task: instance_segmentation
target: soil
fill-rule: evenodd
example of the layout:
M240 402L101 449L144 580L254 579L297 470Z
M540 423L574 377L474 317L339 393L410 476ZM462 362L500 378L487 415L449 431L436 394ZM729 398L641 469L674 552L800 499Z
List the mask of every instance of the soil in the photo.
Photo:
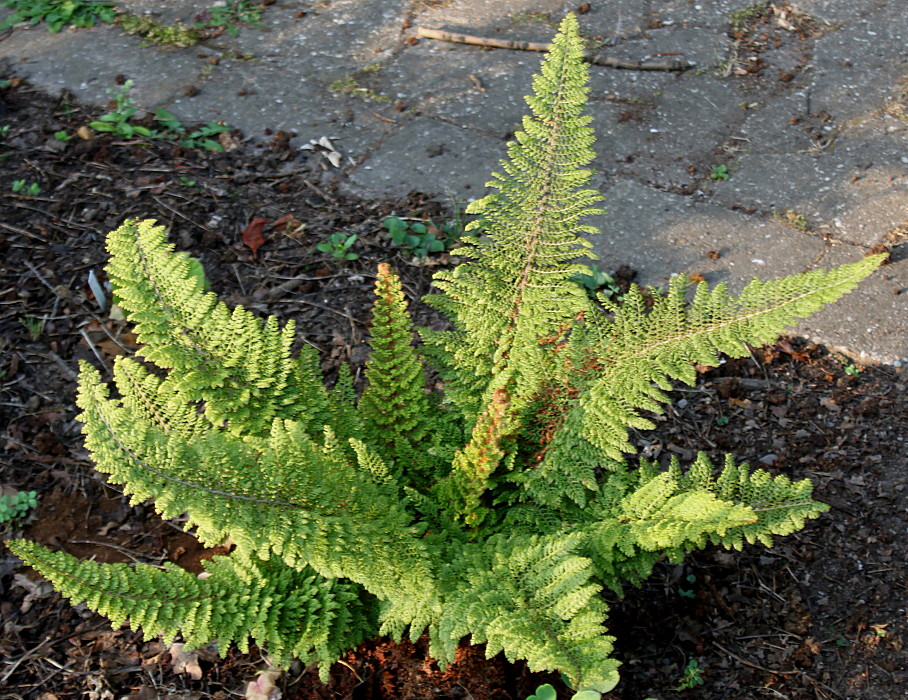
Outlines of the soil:
M421 262L389 244L380 220L390 214L446 219L441 204L418 194L403 202L365 202L337 195L322 156L291 151L286 133L258 145L236 133L224 142L233 149L217 155L164 143L122 143L111 137L58 141L56 131L75 131L96 116L64 97L51 99L15 81L2 95L9 130L0 144L0 256L0 483L7 492L35 490L40 504L23 520L0 526L2 538L24 537L103 561L175 562L194 572L210 554L174 521L162 521L146 503L132 507L94 472L81 440L74 402L76 361L83 359L109 371L112 356L136 349L128 327L108 317L88 284L91 273L104 282L103 235L127 218L155 218L170 228L172 240L203 262L212 287L229 303L297 320L300 340L318 347L329 382L342 359L362 368L375 265L388 260L400 273L421 325L440 322L418 299L430 289L432 268L450 262L446 255ZM719 459L724 451L774 472L814 479L817 497L832 510L771 549L747 547L740 553L711 548L689 557L683 565L660 564L644 585L613 601L610 626L622 664L622 682L608 699L679 698L860 698L886 700L908 697L906 638L906 576L908 381L895 367L859 366L804 341L792 337L701 374L698 386L679 391L656 431L634 437L649 458L690 460L700 448ZM192 653L106 622L80 605L74 608L4 548L0 562L0 698L222 698L243 696L247 684L268 667L264 653L208 648ZM276 683L285 698L414 700L418 698L523 699L547 681L566 694L562 680L465 645L444 673L427 657L424 639L415 645L376 640L353 650L332 668L330 684L321 684L314 670L292 666ZM338 261L314 248L337 231L357 234L358 261ZM241 235L255 218L263 219L263 244L254 254ZM39 185L34 196L12 192L14 180Z

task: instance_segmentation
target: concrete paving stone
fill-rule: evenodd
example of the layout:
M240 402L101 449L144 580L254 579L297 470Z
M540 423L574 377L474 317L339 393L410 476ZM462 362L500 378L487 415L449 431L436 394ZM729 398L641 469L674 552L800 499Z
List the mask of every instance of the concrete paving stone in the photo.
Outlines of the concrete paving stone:
M808 150L815 145L814 133L831 133L834 125L822 121L823 117L809 115L809 91L805 89L793 89L779 96L745 95L745 101L748 106L745 118L736 137L740 142L737 147L747 152L774 153L790 153Z
M711 183L712 193L711 201L722 205L761 209L764 213L792 211L805 217L813 227L826 226L825 230L835 237L865 246L872 246L889 230L904 220L908 211L908 163L903 161L908 133L908 125L893 117L879 115L842 133L829 149L823 151L792 153L753 153L743 156L731 166L732 175L727 181Z
M624 161L622 165L610 167L623 175L629 175L660 188L688 187L696 178L689 169L696 168L701 172L716 160L715 152L738 128L744 117L739 94L710 74L689 74L669 79L654 97L655 108L639 110L640 121L635 117L617 125L599 128L597 149L602 156L595 163L605 171L614 160ZM633 115L634 109L624 111Z
M487 37L512 38L519 40L550 41L560 20L569 9L574 9L577 5L561 0L509 0L505 2L498 0L454 0L433 5L416 3L413 25ZM548 16L550 23L544 22Z
M355 159L361 156L374 142L394 129L394 125L380 120L371 113L351 104L352 100L343 96L332 95L320 82L290 73L280 67L264 63L246 61L224 66L222 70L197 83L198 93L190 97L181 95L168 106L180 119L186 122L218 120L240 129L248 136L266 140L264 129L294 131L299 135L293 145L302 145L323 136L341 139L344 148L337 144L338 150Z
M329 3L292 3L288 6L276 5L266 10L267 25L261 30L243 28L236 38L230 40L230 46L242 53L249 52L266 62L270 62L330 83L341 76L388 57L401 41L402 29L410 3L406 0L334 0ZM295 16L301 11L306 13L300 17Z
M539 69L542 53L499 50L486 51L478 47L423 40L419 45L407 48L392 59L376 77L383 93L426 116L437 117L497 138L503 138L518 128L520 117L528 110L524 97L529 91L531 78ZM470 76L479 81L480 89Z
M629 180L621 180L604 192L606 213L590 218L590 223L600 229L601 235L592 237L594 252L600 256L599 266L611 270L624 263L639 271L641 285L663 285L675 274L702 273L710 284L725 282L732 291L739 291L755 274L763 278L774 278L802 271L823 255L825 244L821 239L800 234L763 217L749 216L648 187ZM707 255L711 251L719 253L718 259L713 260Z
M503 142L461 127L425 117L418 117L383 142L367 161L351 173L345 188L357 194L373 197L402 195L412 191L443 195L451 200L461 202L483 196L490 173L499 169L499 163L504 154Z
M873 0L869 2L858 2L854 0L799 0L797 5L800 10L815 18L833 25L845 25L861 19L883 8L890 6L898 7L902 5L901 0Z
M813 60L812 80L809 88L813 113L824 111L835 117L839 124L861 117L882 106L897 83L908 75L908 5L902 0L879 3L878 8L846 24L837 30L828 32L816 40Z
M898 262L884 266L834 305L829 306L798 326L796 332L865 362L908 365L908 258ZM851 246L833 246L819 266L827 268L859 259Z
M184 51L144 49L139 38L126 34L112 25L102 25L77 31L67 30L51 35L42 24L28 30L18 29L0 43L0 60L9 60L13 72L53 95L68 89L80 102L102 106L110 100L109 90L116 88L116 76L121 74L135 81L131 95L137 105L149 109L165 104L181 91L202 68L198 59Z

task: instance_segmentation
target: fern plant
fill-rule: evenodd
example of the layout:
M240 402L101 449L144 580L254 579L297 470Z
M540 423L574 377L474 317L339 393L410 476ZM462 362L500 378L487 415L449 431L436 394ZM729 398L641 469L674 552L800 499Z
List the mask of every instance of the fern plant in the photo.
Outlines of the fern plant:
M151 634L182 635L186 643L262 643L278 664L294 657L319 664L324 679L332 661L364 639L382 634L415 640L427 631L432 655L444 666L465 637L538 670L562 671L576 689L604 693L618 682L603 592L641 581L662 556L674 561L710 543L733 548L793 532L827 508L811 499L811 483L752 470L728 457L720 471L702 454L686 468L675 459L666 468L634 458L628 430L654 427L643 411L661 411L673 380L694 384L695 364L717 366L720 354L744 356L749 346L773 341L785 326L845 294L881 263L880 255L828 271L813 271L770 282L752 281L736 299L721 285L711 290L676 276L665 295L649 301L634 287L618 306L605 294L592 299L575 279L591 270L575 260L590 247L582 217L598 212L599 194L587 186L594 137L585 110L587 73L575 18L567 16L527 100L531 111L491 185L495 192L471 205L484 235L463 240L463 263L435 276L440 293L426 299L451 320L451 330L423 331L419 349L398 279L387 265L379 265L366 389L358 400L348 370L330 391L323 386L314 350L291 354L296 328L220 304L153 221L129 221L108 236L110 280L143 345L138 355L165 372L151 372L137 359L116 359L113 395L96 370L83 363L78 399L87 444L99 469L123 486L133 503L151 499L165 519L188 513L187 525L205 545L230 544L230 555L213 557L202 579L174 567L89 563L26 541L9 542L10 548L73 600ZM444 396L425 390L424 361L441 375Z

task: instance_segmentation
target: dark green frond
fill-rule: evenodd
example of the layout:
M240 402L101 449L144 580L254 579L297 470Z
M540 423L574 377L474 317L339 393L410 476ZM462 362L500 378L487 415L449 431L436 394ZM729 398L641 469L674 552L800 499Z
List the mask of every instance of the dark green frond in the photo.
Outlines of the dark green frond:
M430 473L429 464L432 460L420 448L433 428L433 415L425 388L425 371L413 345L414 329L408 313L406 301L399 280L386 263L378 265L375 303L373 308L371 350L366 366L366 377L368 384L358 404L359 413L364 423L364 439L391 464L409 461L407 474L413 476Z
M234 642L246 653L250 639L265 647L278 666L298 657L304 664L318 663L322 680L327 681L330 664L374 632L377 616L377 602L359 586L350 582L324 579L309 567L293 570L280 562L218 556L205 563L205 575L198 577L168 562L161 568L149 565L106 564L79 560L63 552L54 552L36 544L20 540L8 543L12 551L54 584L74 605L83 602L91 609L109 618L116 628L125 622L148 635L162 635L171 639L180 634L188 647L203 646L216 639L223 653Z

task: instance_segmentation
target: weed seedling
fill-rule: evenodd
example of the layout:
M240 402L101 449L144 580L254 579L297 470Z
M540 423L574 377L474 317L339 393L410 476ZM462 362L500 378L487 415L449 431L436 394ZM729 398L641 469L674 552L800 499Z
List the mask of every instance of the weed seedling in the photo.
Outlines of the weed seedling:
M13 495L4 495L0 496L0 524L5 524L24 517L31 509L36 507L38 503L36 491L21 491Z
M844 368L844 372L849 375L856 378L860 376L863 370L852 363L848 363Z
M5 138L8 134L11 128L11 125L2 125L4 126L0 126L0 138Z
M785 210L785 212L774 211L772 216L778 223L782 225L802 233L810 233L810 226L805 216L792 210Z
M429 253L442 252L446 249L446 241L439 239L435 232L441 232L432 224L432 231L427 223L417 222L408 222L396 216L385 218L383 225L388 231L394 244L406 248L418 258L425 258Z
M64 130L60 130L53 134L54 138L58 141L67 142L72 139L73 135L68 132L69 131Z
M137 110L129 93L135 82L131 80L127 80L118 90L112 89L108 91L114 102L114 109L100 117L99 120L90 122L89 126L96 131L113 134L120 137L128 139L135 137L142 137L149 138L154 136L154 132L146 127L130 123Z
M34 197L41 193L41 186L36 182L27 183L26 179L19 179L12 182L11 188L12 192L18 194L28 197Z
M678 594L682 597L693 599L697 597L693 590L688 590L678 587ZM685 579L688 584L692 584L696 582L696 576L690 573Z
M29 316L20 317L20 323L27 329L32 340L37 340L42 334L44 326L44 321L45 320Z
M202 29L223 28L231 36L237 36L239 29L238 24L242 23L256 25L261 21L262 6L246 0L228 0L228 2L218 6L211 7L196 16L195 29Z
M679 683L676 687L676 690L681 690L692 689L699 685L705 684L702 675L702 670L695 659L691 659L688 663L679 679Z
M709 176L711 180L728 180L730 176L727 166L723 164L724 165L717 165L711 166L711 170Z
M324 253L329 254L334 258L338 260L355 260L359 258L358 254L350 250L358 238L357 234L346 234L342 232L337 232L330 235L327 241L316 245L316 249Z
M621 302L622 298L619 286L615 279L595 264L590 266L590 274L578 274L573 277L575 281L587 290L588 294L594 297L598 292L617 302Z

